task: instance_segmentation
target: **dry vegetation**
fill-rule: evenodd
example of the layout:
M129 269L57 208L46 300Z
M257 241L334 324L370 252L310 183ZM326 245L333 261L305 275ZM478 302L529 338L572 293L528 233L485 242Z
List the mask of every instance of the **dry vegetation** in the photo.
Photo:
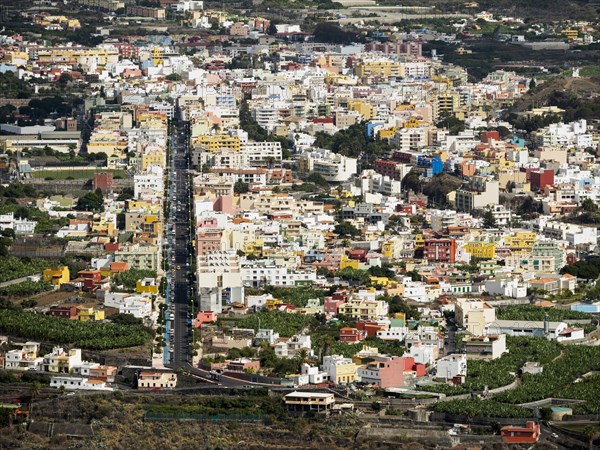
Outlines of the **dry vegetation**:
M33 408L33 419L39 422L47 421L92 424L95 436L87 441L67 440L62 436L55 436L51 439L30 433L19 427L3 429L0 435L0 448L21 449L69 449L74 448L97 449L141 449L271 449L339 449L358 448L354 439L361 425L355 417L334 417L324 420L313 420L307 419L270 416L264 420L250 423L234 422L166 421L144 420L144 404L195 405L207 399L202 396L155 395L149 396L119 394L101 394L66 396L36 402Z

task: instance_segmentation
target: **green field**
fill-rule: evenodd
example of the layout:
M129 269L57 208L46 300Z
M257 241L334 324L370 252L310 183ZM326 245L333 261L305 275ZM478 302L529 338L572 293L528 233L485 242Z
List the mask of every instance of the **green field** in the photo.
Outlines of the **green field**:
M32 173L33 178L42 179L65 180L70 179L74 179L78 180L83 179L92 179L95 173L104 172L109 172L113 174L113 177L121 178L123 179L128 177L125 171L117 169L99 169L93 168L90 170L82 169L64 170L46 169L38 171Z
M600 65L591 65L593 66L588 66L580 68L580 76L585 77L600 77Z

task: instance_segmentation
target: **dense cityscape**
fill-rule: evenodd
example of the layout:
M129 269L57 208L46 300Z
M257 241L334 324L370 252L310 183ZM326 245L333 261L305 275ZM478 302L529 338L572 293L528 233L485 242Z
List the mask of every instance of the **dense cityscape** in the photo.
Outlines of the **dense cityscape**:
M384 449L591 449L600 447L600 202L600 8L589 1L406 2L363 0L255 0L228 2L188 0L14 0L0 6L0 448Z

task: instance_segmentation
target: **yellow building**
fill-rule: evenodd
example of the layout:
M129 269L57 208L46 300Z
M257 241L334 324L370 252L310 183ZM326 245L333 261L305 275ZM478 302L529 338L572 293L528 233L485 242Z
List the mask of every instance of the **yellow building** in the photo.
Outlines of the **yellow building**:
M269 310L273 310L278 305L283 304L282 300L274 298L272 299L267 299L265 303L265 309Z
M157 150L148 151L142 155L141 162L141 167L143 172L146 172L147 169L152 166L159 166L165 168L166 164L165 157L165 152L157 149Z
M486 259L491 259L495 258L495 252L497 244L492 242L478 241L474 241L468 243L465 247L466 252L473 258Z
M346 256L342 256L340 260L340 270L342 270L346 268L351 268L355 270L358 270L360 266L360 261L351 259Z
M458 110L460 106L460 96L458 92L448 91L439 93L436 97L437 114L439 115L445 113L451 114Z
M81 25L78 19L69 19L67 22L67 28L71 30L77 29L81 28Z
M47 49L38 50L38 62L46 64L69 64L73 63L85 66L93 66L103 70L109 63L117 63L119 60L119 52L115 49L92 48L76 47L55 47Z
M13 65L26 65L29 59L29 55L26 51L8 50L4 55L3 62Z
M396 127L390 127L388 128L380 129L377 134L380 140L388 140L392 138L393 138L397 131Z
M102 321L105 317L104 310L97 310L93 307L85 307L81 306L77 308L78 310L78 317L77 315L78 320L83 322L94 321Z
M578 38L578 30L570 29L566 29L562 31L563 36L570 40L574 40Z
M375 320L386 315L386 308L387 304L383 301L377 300L370 300L354 297L347 302L339 306L338 311L339 315L345 315L355 319L366 320Z
M515 233L514 235L504 237L504 245L508 247L513 251L530 251L532 248L537 236L535 232L520 231Z
M136 293L143 293L158 294L158 287L154 278L144 278L146 279L136 281Z
M227 149L236 151L240 151L240 141L239 137L235 136L231 136L224 134L219 134L214 136L206 135L198 136L195 140L193 145L202 147L206 150L210 152L215 152Z
M60 287L61 284L66 283L70 281L70 272L68 266L60 266L56 269L52 268L46 269L43 272L43 279L45 282L49 282L55 286Z
M325 77L325 83L332 85L356 85L356 79L344 75L332 73L328 73Z
M392 76L398 77L403 75L403 68L400 63L389 61L363 61L355 66L355 74L359 77L377 76L385 78Z
M154 215L148 215L144 217L143 222L141 226L142 231L148 233L158 235L162 234L162 222L158 216Z
M424 239L423 235L420 234L415 236L415 247L423 247L424 245Z
M323 371L329 375L329 379L337 385L349 384L355 382L357 378L357 367L352 359L343 357L339 355L335 355L331 356L325 356L323 360Z
M143 210L156 215L160 214L161 209L161 205L158 203L152 203L148 201L140 200L128 200L127 205L127 211L138 211Z
M102 217L98 220L94 220L92 223L92 232L99 235L110 236L115 236L119 233L115 226L115 223L111 221L106 219L105 217Z
M118 152L119 135L115 132L109 131L97 131L92 134L88 143L87 152L91 154L104 153L109 157Z
M377 277L373 276L369 278L372 285L379 285L384 287L388 287L391 283L390 279L386 277Z
M387 241L382 244L382 250L381 250L383 258L391 258L393 257L394 243L390 241Z
M263 239L258 238L252 241L245 242L244 245L244 250L243 250L246 255L251 255L255 256L262 257L263 253L264 243Z
M365 102L359 101L349 101L347 106L349 111L354 111L359 113L365 120L369 120L375 116L376 112L374 107L370 104Z

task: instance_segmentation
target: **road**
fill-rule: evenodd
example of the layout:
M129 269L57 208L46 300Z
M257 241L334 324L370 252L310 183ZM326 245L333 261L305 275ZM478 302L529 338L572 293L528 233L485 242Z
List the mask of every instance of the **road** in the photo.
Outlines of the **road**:
M189 125L181 122L175 129L175 133L172 137L172 157L169 178L171 183L170 196L170 213L168 227L168 233L170 233L171 251L169 255L169 261L171 273L171 303L174 307L169 310L169 316L172 312L174 319L170 324L174 331L174 337L171 346L173 350L169 356L171 367L176 368L182 367L187 368L189 364L191 350L190 346L191 336L190 286L189 269L191 245L189 228L190 206L189 195L190 189L188 171L189 167L188 146Z
M169 328L173 329L173 340L168 336L168 352L167 365L173 369L182 369L210 383L218 384L227 387L242 387L248 385L257 384L238 380L224 376L217 382L212 380L209 372L195 367L191 364L192 358L192 329L191 322L194 312L191 305L191 300L194 287L192 282L191 263L192 254L190 222L191 209L191 191L189 171L191 162L189 148L189 123L180 121L176 126L171 137L172 155L169 170L169 181L171 185L169 191L170 206L167 227L167 231L170 235L171 247L168 256L168 268L171 278L168 318L173 314L174 320L169 320Z

